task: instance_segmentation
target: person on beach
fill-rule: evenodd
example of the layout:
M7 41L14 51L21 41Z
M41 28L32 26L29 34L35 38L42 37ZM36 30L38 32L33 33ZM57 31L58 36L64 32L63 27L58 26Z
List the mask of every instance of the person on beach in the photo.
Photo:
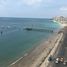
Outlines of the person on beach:
M52 61L53 60L53 56L51 54L50 57L49 56L48 61Z
M1 36L3 33L3 31L1 31Z

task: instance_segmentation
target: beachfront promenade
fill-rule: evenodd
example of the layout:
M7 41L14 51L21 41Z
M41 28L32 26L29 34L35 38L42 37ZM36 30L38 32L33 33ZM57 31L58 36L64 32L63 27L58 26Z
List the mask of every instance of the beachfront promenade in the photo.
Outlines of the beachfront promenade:
M41 65L40 67L53 67L53 62L55 61L52 62L47 59L51 56L54 58L56 58L59 52L62 45L61 44L61 43L63 39L63 33L61 33L57 41L58 42L56 42L54 47L45 60Z
M57 56L58 57L59 56L64 57L64 61L67 61L67 26L64 30L64 36L63 41L61 45L62 45L60 50ZM56 64L53 63L53 67L67 67L67 64L66 66L64 65L62 64L64 63ZM62 53L61 54L61 52L62 52Z

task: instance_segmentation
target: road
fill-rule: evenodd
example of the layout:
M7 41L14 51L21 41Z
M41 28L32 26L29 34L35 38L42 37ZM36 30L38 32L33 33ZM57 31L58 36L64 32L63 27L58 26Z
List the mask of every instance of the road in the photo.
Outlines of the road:
M67 62L67 28L65 28L64 32L64 36L61 49L59 52L58 56L56 57L64 57L64 61L65 59ZM56 64L54 63L53 67L67 67L67 66L63 65L62 63Z

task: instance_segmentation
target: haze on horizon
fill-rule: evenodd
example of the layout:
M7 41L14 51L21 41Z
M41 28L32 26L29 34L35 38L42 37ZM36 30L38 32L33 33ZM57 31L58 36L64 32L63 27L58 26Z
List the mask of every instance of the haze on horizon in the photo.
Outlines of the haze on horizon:
M0 17L21 17L32 18L36 18L34 17L39 18L47 18L45 17L49 18L55 16L64 15L62 16L67 16L67 0L0 0Z

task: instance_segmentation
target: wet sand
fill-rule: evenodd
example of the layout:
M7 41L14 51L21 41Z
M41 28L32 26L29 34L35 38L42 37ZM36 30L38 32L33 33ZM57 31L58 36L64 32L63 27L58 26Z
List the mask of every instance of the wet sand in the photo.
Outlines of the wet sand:
M45 42L43 40L43 43L42 41L40 45L34 48L28 53L25 54L24 57L19 58L19 59L8 66L9 67L33 67L33 65L37 65L37 66L41 64L44 60L46 57L50 52L54 46L56 41L58 38L59 34L56 33L56 34L51 37Z

